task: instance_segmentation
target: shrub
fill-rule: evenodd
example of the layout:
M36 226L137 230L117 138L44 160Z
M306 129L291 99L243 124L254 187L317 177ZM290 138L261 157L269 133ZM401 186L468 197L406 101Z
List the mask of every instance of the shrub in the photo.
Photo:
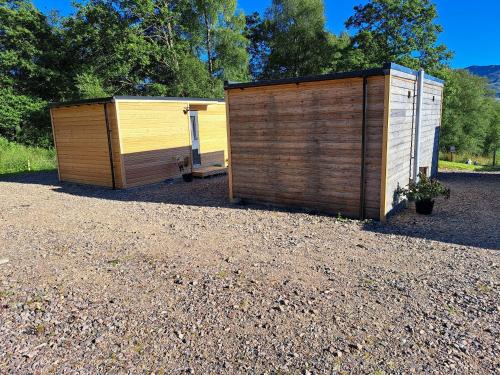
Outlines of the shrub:
M8 88L0 88L0 96L3 98L0 101L0 136L12 141L20 142L36 146L48 147L52 144L50 118L46 102L40 99L23 95L18 95Z
M440 196L444 196L447 200L450 195L450 189L441 184L438 180L428 177L424 174L419 174L418 182L411 181L407 188L398 189L398 193L402 195L407 197L411 201L417 201L432 200Z

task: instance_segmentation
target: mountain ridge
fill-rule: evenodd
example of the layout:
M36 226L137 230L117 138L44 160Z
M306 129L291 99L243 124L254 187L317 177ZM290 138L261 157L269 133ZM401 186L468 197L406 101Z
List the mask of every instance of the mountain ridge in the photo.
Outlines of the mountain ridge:
M495 91L497 98L500 98L500 65L487 65L483 66L479 65L473 65L466 68L470 73L483 77L487 79L489 83L491 88Z

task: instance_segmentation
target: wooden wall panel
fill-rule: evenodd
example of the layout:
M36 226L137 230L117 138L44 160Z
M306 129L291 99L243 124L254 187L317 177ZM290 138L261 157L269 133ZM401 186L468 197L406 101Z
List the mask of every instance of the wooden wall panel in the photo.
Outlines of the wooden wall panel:
M408 184L412 176L414 148L417 101L416 93L417 87L417 77L413 75L396 73L391 76L390 109L390 126L388 134L387 181L385 213L389 213L399 205L403 199L395 193L399 187L404 187ZM420 166L427 167L430 175L432 172L437 173L439 129L441 122L441 111L443 86L425 79L421 129L420 152Z
M416 110L416 100L417 80L415 76L411 79L393 75L391 78L390 105L390 126L388 132L387 146L388 150L387 163L386 206L385 212L388 213L399 205L402 200L396 193L398 187L403 187L408 184L411 176L411 169L413 153L413 148L414 130Z
M229 115L232 191L234 198L241 198L284 205L292 205L358 217L360 205L361 150L363 78L301 83L227 90L227 102ZM368 83L368 104L366 174L366 210L368 217L378 218L379 213L380 169L383 119L384 77L370 77Z
M228 156L227 151L227 137L226 114L225 104L221 103L222 104L213 104L206 106L206 110L202 110L198 111L199 132L200 144L201 164L204 166L218 164L227 165L227 160ZM193 108L192 104L190 107Z
M120 133L122 144L122 156L124 165L126 186L132 186L163 181L167 179L181 177L176 162L177 157L191 157L190 147L191 143L189 130L188 115L183 111L187 109L187 103L177 102L153 102L139 101L135 102L119 101L119 115Z
M367 140L366 166L365 183L365 197L366 217L378 220L380 212L381 172L382 150L383 143L382 139L383 133L384 115L385 76L377 76L368 79L368 107Z
M176 158L181 155L190 155L191 150L190 146L186 146L159 150L145 151L134 153L123 154L123 159L126 170L126 175L127 187L138 186L163 181L169 178L177 178L181 176L176 162Z
M59 175L61 181L66 181L112 187L112 183L107 136L103 103L76 106L52 108L51 110L55 143L57 152Z
M422 144L421 142L420 157L420 166L428 168L428 172L434 176L436 176L438 171L439 147L439 133L441 122L441 110L443 99L443 88L427 82L424 86L423 114L421 134Z

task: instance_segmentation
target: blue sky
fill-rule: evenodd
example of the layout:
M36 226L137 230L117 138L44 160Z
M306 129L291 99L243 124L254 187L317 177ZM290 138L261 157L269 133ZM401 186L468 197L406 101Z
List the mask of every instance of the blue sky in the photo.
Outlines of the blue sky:
M451 65L458 68L474 65L500 65L500 0L436 0L439 16L438 22L444 27L444 31L441 35L440 40L456 53ZM355 5L366 2L362 0L325 0L327 22L329 30L338 33L344 30L344 21L350 16ZM63 14L72 13L71 0L32 0L41 10L46 12L56 8ZM254 11L262 12L269 4L271 0L238 0L238 7L248 14Z

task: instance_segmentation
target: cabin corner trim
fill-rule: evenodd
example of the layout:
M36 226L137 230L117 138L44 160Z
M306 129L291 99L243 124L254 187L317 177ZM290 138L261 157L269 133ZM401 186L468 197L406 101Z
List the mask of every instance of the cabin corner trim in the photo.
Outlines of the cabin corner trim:
M230 127L231 128L230 122L229 101L229 94L227 90L225 90L225 99L226 121L227 147L228 163L227 171L228 179L228 190L230 203L234 201L233 188L232 168L231 151L232 148L231 145Z
M388 138L390 123L390 113L391 109L390 107L391 85L391 74L385 76L384 109L384 119L382 139L382 152L381 165L380 208L380 221L385 223L386 219L386 211L387 199L386 195L387 187L388 153Z

